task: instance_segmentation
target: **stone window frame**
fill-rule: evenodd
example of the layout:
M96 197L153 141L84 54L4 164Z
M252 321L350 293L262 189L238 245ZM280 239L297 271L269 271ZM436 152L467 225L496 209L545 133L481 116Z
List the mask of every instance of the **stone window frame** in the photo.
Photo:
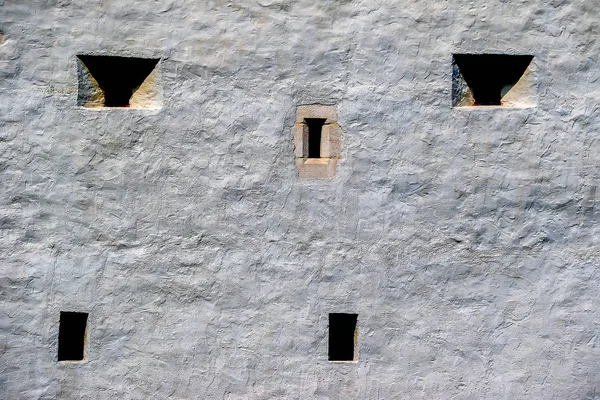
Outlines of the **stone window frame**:
M336 106L330 105L311 104L297 106L295 122L292 132L294 141L294 153L300 178L317 179L328 179L333 178L336 174L337 161L339 160L341 152L341 130L338 121ZM320 158L308 158L308 126L305 119L324 119L325 121L321 131L320 154Z

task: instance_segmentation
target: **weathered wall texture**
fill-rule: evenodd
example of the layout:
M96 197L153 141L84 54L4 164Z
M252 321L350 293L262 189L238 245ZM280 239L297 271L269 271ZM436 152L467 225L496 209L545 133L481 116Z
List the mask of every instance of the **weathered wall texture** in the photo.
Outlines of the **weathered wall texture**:
M598 0L547 1L389 0L335 1L251 0L211 1L181 0L0 0L0 28L5 36L0 51L0 399L600 399L600 276L599 267L600 89ZM452 54L462 52L533 54L534 108L451 108ZM77 53L160 57L161 109L84 109L77 106ZM342 154L333 180L302 181L297 176L291 131L297 104L335 104L343 134ZM327 362L327 313L358 312L360 357L357 365ZM89 311L87 363L56 362L59 311Z

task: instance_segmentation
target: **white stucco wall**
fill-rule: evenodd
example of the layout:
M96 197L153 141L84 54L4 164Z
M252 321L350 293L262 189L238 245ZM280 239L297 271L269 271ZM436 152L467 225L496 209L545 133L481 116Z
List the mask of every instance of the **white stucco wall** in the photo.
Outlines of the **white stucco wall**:
M596 0L547 1L249 0L239 1L145 0L0 0L0 150L0 399L600 399L600 349L599 194L600 9ZM104 54L160 58L161 109L155 110L113 109L90 110L77 107L77 54ZM534 108L451 108L452 53L531 53ZM304 182L298 178L291 133L298 104L335 104L343 142L335 179ZM358 363L336 364L327 361L327 313L358 312ZM89 312L87 362L56 362L59 311Z

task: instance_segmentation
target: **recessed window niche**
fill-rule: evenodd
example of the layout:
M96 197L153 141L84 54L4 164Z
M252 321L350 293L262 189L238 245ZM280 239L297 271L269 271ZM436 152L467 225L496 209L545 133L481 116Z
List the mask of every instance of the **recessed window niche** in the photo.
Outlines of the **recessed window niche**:
M357 314L329 313L329 346L328 357L329 361L358 361L358 356L357 340L358 336Z
M88 314L79 312L61 312L60 315L58 344L58 361L83 361L85 358L85 348L87 332L87 324Z
M296 163L300 178L326 179L334 177L336 173L336 167L341 151L341 130L337 122L336 106L314 105L303 105L297 107L295 124L293 129Z
M452 98L454 107L485 106L525 107L534 106L534 81L531 71L533 56L529 55L485 54L453 54Z
M159 107L158 63L159 59L108 56L80 55L77 57L78 73L78 105L87 108L99 108L112 107L150 109Z

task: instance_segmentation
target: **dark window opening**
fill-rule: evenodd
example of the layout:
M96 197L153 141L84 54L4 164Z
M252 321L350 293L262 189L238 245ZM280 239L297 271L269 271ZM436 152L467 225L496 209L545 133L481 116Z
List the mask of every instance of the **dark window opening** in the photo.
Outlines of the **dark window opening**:
M321 158L321 135L323 126L325 123L326 119L310 118L306 118L305 121L307 125L308 129L308 158Z
M84 359L84 351L88 313L70 312L60 312L60 319L58 345L58 361L80 361Z
M501 99L520 79L533 59L533 56L527 55L474 54L454 54L454 61L460 72L470 89L473 95L475 105L501 105Z
M104 94L104 106L109 107L129 107L130 98L150 74L156 66L159 60L155 59L132 58L109 56L89 56L79 55L79 60L86 66Z
M357 331L357 314L343 314L331 313L329 316L329 361L354 361L356 358L355 354Z

